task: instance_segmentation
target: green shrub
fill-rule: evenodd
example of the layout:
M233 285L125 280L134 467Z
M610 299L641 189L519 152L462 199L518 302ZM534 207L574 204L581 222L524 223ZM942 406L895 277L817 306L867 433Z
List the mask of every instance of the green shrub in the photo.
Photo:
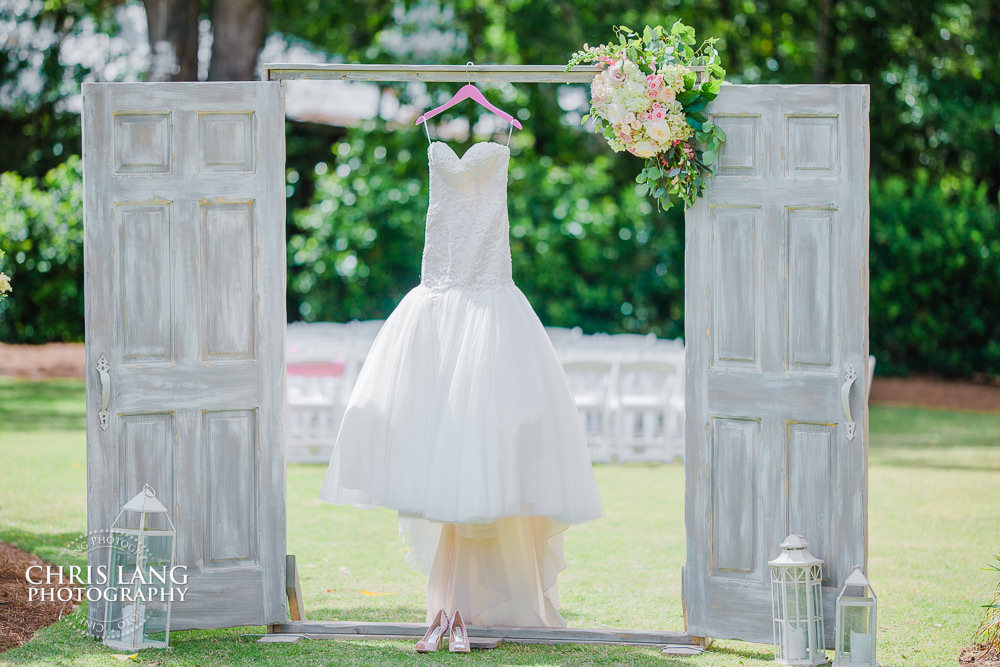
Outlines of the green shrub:
M78 156L72 156L63 164L51 170L42 178L25 178L11 172L0 174L0 249L6 252L4 271L9 274L15 290L0 303L0 340L10 343L38 343L52 341L82 341L84 332L83 283L83 224L81 162Z
M679 209L667 217L655 213L649 200L636 194L634 181L627 173L621 186L614 155L598 154L592 162L558 163L550 157L514 147L510 170L508 203L514 278L547 326L580 326L586 331L653 331L662 336L677 337L683 334L683 230ZM427 138L422 134L385 132L373 124L349 130L346 139L333 145L331 160L319 163L310 205L290 214L291 231L288 250L290 319L327 320L386 317L404 294L419 282L428 194ZM289 178L297 183L308 175L295 173ZM468 147L455 147L460 155Z
M651 331L672 338L683 334L683 229L679 209L658 215L628 180L619 179L619 157L600 152L591 162L564 163L515 147L510 171L509 206L514 277L546 325L580 326L586 331ZM921 173L914 181L892 177L871 183L871 347L881 375L931 372L953 377L1000 376L1000 218L997 205L987 200L985 188L968 180L945 177L936 181ZM385 317L419 278L427 200L426 139L366 126L349 130L345 140L333 144L329 161L317 164L310 174L289 173L290 202L296 187L313 186L306 207L288 212L288 319L322 320ZM8 343L83 340L81 164L75 156L37 180L10 173L0 175L0 250L6 251L3 268L17 289L0 303L0 340Z
M871 183L870 300L871 352L877 357L878 369L887 375L907 375L913 372L931 372L953 377L1000 376L1000 219L996 202L988 202L985 185L977 185L970 179L943 178L935 183L923 172L914 181L893 177Z
M973 640L995 654L1000 656L1000 581L999 579L992 593L990 602L984 605L985 612L980 624L974 633ZM1000 574L1000 551L994 556L994 562L984 568Z

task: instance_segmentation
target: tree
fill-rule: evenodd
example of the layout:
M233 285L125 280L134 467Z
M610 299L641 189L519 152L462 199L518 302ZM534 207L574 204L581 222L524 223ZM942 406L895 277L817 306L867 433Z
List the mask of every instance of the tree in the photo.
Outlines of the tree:
M148 28L148 36L151 58L149 73L150 80L197 81L198 75L199 0L142 0L146 11Z
M254 80L258 56L265 39L268 14L268 0L216 0L212 3L211 20L213 28L213 38L211 62L208 74L209 80Z
M213 38L208 80L254 80L258 56L266 36L269 0L213 0L209 7ZM197 81L198 77L199 24L201 6L200 0L143 0L147 18L151 61L149 75L150 80Z

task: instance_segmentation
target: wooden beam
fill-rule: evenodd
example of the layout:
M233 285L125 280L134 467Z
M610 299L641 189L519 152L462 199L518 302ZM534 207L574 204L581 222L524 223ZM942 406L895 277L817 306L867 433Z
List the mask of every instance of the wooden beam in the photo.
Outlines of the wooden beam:
M680 632L660 631L639 631L603 629L528 627L486 627L469 625L468 630L470 638L494 638L516 643L560 644L564 643L661 646L666 644L700 646L704 640ZM341 621L306 621L275 624L270 632L301 635L314 639L356 639L369 638L406 640L422 637L426 630L426 624L410 623L389 623Z
M288 602L289 616L292 621L300 621L305 620L305 613L295 555L291 554L286 554L286 569L285 586Z
M273 63L264 65L262 79L268 80L337 80L382 82L399 81L447 82L504 83L589 83L599 70L595 65L582 65L573 67L567 72L564 65L430 65L380 64L316 64ZM704 67L692 67L693 71L703 72Z

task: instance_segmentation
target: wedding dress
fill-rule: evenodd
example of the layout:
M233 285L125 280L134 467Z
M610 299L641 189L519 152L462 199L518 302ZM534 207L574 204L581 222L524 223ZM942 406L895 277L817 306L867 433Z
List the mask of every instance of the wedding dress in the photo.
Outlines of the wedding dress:
M434 141L429 146L430 197L420 283L404 296L376 335L347 406L320 496L328 502L393 508L399 512L401 532L411 548L407 558L428 573L428 623L438 608L460 609L470 625L565 626L557 608L556 577L564 567L561 534L569 525L596 519L603 514L581 423L559 360L540 320L512 278L507 201L508 146L493 142L475 143L461 158L445 143Z

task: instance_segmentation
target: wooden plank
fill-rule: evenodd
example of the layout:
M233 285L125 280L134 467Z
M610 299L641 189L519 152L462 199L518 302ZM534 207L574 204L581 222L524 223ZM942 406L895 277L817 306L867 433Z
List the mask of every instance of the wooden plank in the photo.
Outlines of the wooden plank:
M469 625L468 630L471 638L494 638L517 643L580 643L626 645L664 645L669 644L702 645L704 639L677 632L657 632L604 629L527 627L486 627ZM375 638L411 639L422 637L426 630L426 624L410 623L374 623L343 621L306 621L274 624L272 632L288 634L301 634L318 639Z
M301 621L305 620L305 613L295 555L289 553L286 557L286 566L285 583L286 593L288 600L289 616L292 621Z
M303 635L283 634L267 634L257 639L257 643L296 643L308 638Z
M434 65L368 64L313 64L274 63L264 65L262 78L272 81L289 80L337 80L383 82L400 81L447 82L467 83L472 78L477 82L514 83L589 83L599 71L595 65L582 65L573 67L567 72L564 65ZM692 71L703 72L705 67L692 67Z

